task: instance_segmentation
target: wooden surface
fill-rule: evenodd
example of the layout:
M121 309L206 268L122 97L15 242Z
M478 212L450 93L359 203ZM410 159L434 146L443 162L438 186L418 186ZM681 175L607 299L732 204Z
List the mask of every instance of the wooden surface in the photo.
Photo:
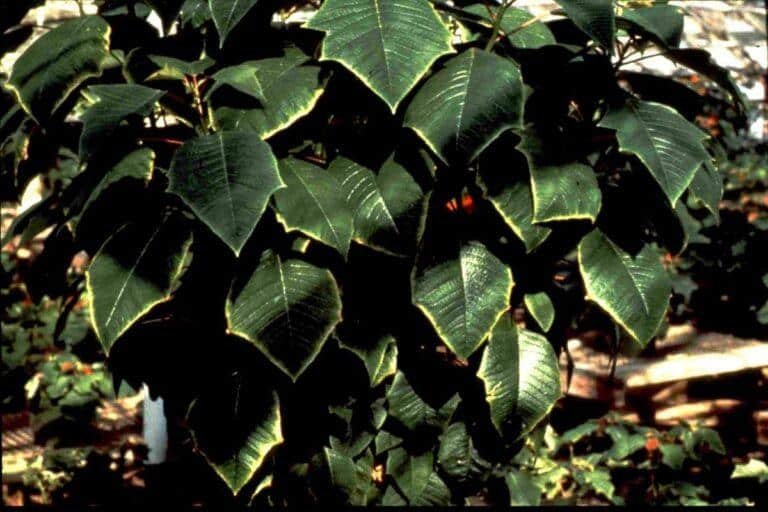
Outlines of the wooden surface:
M673 340L661 340L658 346L662 355L655 357L635 357L617 356L615 373L611 379L611 357L607 354L595 351L586 346L572 345L571 352L574 362L574 369L569 394L588 399L609 399L619 390L635 389L747 371L757 371L768 367L768 343L757 340L744 340L730 335L714 333L689 336L691 329L686 327L676 330ZM566 360L564 356L561 361L562 371L566 372Z

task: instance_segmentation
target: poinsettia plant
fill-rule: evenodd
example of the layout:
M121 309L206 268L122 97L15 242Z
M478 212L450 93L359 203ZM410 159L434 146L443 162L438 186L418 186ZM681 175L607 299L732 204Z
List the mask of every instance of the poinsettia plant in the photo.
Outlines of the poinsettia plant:
M2 129L3 200L15 200L34 175L65 173L46 198L18 218L5 237L30 237L53 225L44 253L47 259L53 295L86 294L93 328L108 354L112 373L165 398L169 415L183 420L201 453L239 500L285 504L335 500L355 504L456 504L479 492L492 502L505 501L504 477L526 434L545 418L562 392L557 353L585 310L598 309L640 346L651 341L665 316L671 284L661 258L686 247L685 216L690 209L716 212L722 188L705 133L692 123L702 104L695 92L671 78L626 71L629 63L656 53L694 70L720 86L742 113L741 97L730 77L701 49L679 48L685 15L680 8L659 1L563 0L546 23L513 3L412 0L100 0L97 15L82 15L49 29L23 52L4 81ZM92 257L84 281L62 286L68 261L80 250Z

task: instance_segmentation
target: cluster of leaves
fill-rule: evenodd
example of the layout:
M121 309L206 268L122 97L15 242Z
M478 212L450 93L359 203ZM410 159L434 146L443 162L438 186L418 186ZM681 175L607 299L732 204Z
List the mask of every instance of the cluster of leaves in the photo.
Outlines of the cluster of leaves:
M67 264L82 249L93 257L85 277L91 321L116 373L165 397L171 416L184 416L199 449L234 494L280 504L335 500L358 504L443 504L460 501L500 481L499 473L561 394L556 351L589 300L642 346L654 336L667 310L671 284L660 258L662 249L677 254L688 244L683 220L690 207L716 211L722 186L703 132L692 123L698 112L678 96L658 92L678 83L668 78L624 72L630 57L656 50L714 81L741 112L741 98L730 77L701 50L679 48L685 15L673 5L605 0L558 0L557 19L545 24L508 0L500 5L422 0L327 0L319 4L272 0L101 0L98 14L65 21L40 37L19 57L5 83L2 148L4 199L16 199L31 176L57 169L76 169L74 176L15 222L7 236L28 238L53 225L43 256ZM297 10L309 19L301 27L289 21ZM163 20L159 31L148 22L152 10ZM525 329L515 323L515 309L527 315Z
M4 306L1 317L2 325L2 361L1 366L3 387L2 404L3 412L18 412L26 403L23 389L28 380L34 376L46 362L62 353L76 357L73 353L78 353L88 361L103 361L103 354L92 335L86 310L81 305L73 304L68 308L62 305L61 299L53 300L45 296L38 302L33 301L22 284L17 283L4 290L2 295ZM15 274L14 265L3 265L3 269L9 277ZM68 309L66 315L61 314Z
M113 384L110 376L106 371L103 363L83 364L78 357L70 353L63 352L48 358L39 368L39 372L28 381L26 389L32 415L32 425L38 440L49 439L51 435L60 436L68 430L62 423L68 423L82 433L93 426L97 406L104 400L114 398Z
M548 425L531 437L513 461L513 469L505 476L512 505L576 504L723 505L749 505L750 499L729 497L710 499L710 489L716 488L730 496L729 492L715 485L722 476L718 468L726 450L717 432L705 427L697 427L684 423L667 431L663 431L628 423L614 413L602 418L588 421L559 435ZM759 461L751 460L748 464L735 465L732 478L764 478Z

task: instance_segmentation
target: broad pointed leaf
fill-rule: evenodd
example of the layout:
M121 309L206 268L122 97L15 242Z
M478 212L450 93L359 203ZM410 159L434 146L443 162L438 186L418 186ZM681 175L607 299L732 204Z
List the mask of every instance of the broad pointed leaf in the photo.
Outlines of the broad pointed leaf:
M172 285L180 272L191 241L191 234L175 217L169 217L152 228L146 226L128 225L116 232L102 247L95 256L86 273L86 280L91 312L91 323L104 348L108 352L116 340L142 316L154 306L170 298Z
M97 85L88 87L85 94L95 101L82 115L83 129L79 144L79 153L81 160L87 160L122 122L131 116L143 117L150 114L155 103L164 93L158 90L135 84L116 84L112 85Z
M662 321L668 305L671 286L668 275L661 264L658 253L653 246L647 245L634 257L620 249L599 230L594 230L582 239L578 248L578 259L587 294L587 298L600 306L638 342L644 346L653 337Z
M421 87L406 111L404 124L414 130L442 160L448 163L465 164L471 161L505 129L521 126L524 97L522 79L518 66L512 60L503 58L489 52L470 49L453 58Z
M257 67L250 63L236 65L227 67L215 73L212 77L215 83L205 95L209 96L224 85L229 86L260 101L266 101L262 85L260 80L256 73Z
M696 172L704 161L708 160L709 156L702 144L705 134L673 109L665 105L651 102L631 101L618 108L611 108L598 126L614 129L622 151L636 155L658 183L673 206L690 184Z
M105 61L109 55L109 25L100 16L85 16L67 21L45 33L24 52L14 64L7 86L13 90L23 108L39 122L46 120L56 111L73 91L88 78L100 75Z
M681 40L684 24L684 14L680 7L669 5L657 5L649 7L636 9L624 9L618 20L620 25L626 25L631 32L644 34L662 46L675 47L679 46Z
M320 79L320 67L305 64L310 58L297 48L286 48L284 56L254 61L247 61L237 67L242 70L251 69L261 88L262 96L260 100L261 105L256 107L243 107L225 104L215 109L215 118L218 125L224 130L253 130L265 139L290 126L299 119L310 113L324 91Z
M393 112L402 100L439 57L453 52L450 32L428 0L326 0L316 14L305 26L326 33L322 46L320 59L337 61L351 71L377 95L384 100Z
M544 332L547 332L552 326L555 316L555 308L549 296L544 292L537 292L539 293L527 294L523 297L526 308Z
M190 411L190 424L195 443L211 466L227 485L234 494L238 494L245 485L252 479L263 464L265 459L275 447L283 442L279 401L276 393L257 384L247 382L237 371L231 381L226 381L231 387L214 395L209 394L195 401Z
M437 409L423 400L415 391L402 372L398 370L390 387L387 392L388 410L391 417L397 420L410 430L415 430L422 427L428 427L443 428L449 421L460 401L458 394L454 395Z
M287 231L299 231L311 238L336 249L346 259L351 240L353 228L353 217L344 195L339 188L339 183L328 171L309 163L290 157L279 162L281 176L287 187L275 192L275 202L278 214L278 219L285 227Z
M295 381L311 363L320 351L331 332L341 319L341 301L337 285L330 272L305 262L293 259L285 260L270 251L266 251L252 274L241 283L236 282L227 301L226 308L229 330L254 344L277 366Z
M695 174L693 179L690 185L689 190L695 200L699 202L707 208L715 217L719 219L719 203L723 194L723 182L722 177L717 169L709 160L705 160L702 165Z
M529 165L534 212L533 223L578 219L586 219L595 222L601 206L602 195L594 172L591 167L571 160L558 146L546 143L534 135L529 134L521 141L520 150L526 155Z
M518 439L530 431L547 415L561 395L560 372L557 358L549 342L543 336L526 330L518 331L510 315L504 315L495 326L483 355L477 376L482 380L486 391L486 399L490 407L492 423L501 434L513 433Z
M169 191L181 197L199 218L238 255L249 238L262 215L272 194L285 186L280 177L277 162L269 146L255 134L246 132L220 132L187 141L175 154L169 172Z
M554 36L548 27L542 22L534 21L534 16L524 9L511 7L506 9L501 21L501 31L505 34L512 45L519 48L535 49L546 45L557 44ZM479 3L468 6L464 10L488 20L488 25L492 27L493 19L489 14L489 6ZM498 7L490 7L495 16L498 11Z
M498 319L509 307L509 300L514 283L510 269L479 242L456 243L455 250L442 254L430 262L421 254L413 271L412 284L413 303L423 312L445 344L460 358L468 358L485 340Z
M404 252L414 244L423 193L420 187L407 170L391 159L386 162L377 173L362 165L342 157L337 157L331 164L328 171L336 178L354 214L354 240L361 244L398 253Z
M584 32L603 47L612 53L613 49L613 39L616 31L616 27L613 0L554 0L560 4L571 21Z
M213 20L219 34L220 46L223 47L228 35L243 18L260 0L208 0Z
M527 252L531 252L547 239L551 232L550 228L533 224L534 210L530 178L521 172L513 173L509 169L488 168L483 167L479 175L480 184L494 208L517 236L524 244Z

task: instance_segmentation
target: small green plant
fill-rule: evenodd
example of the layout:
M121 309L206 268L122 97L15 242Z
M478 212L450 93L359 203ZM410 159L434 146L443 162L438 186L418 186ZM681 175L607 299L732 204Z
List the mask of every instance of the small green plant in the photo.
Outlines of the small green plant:
M751 505L750 499L733 497L711 500L709 488L717 487L717 476L713 475L718 457L727 454L718 432L705 427L695 427L684 423L665 432L625 422L617 415L609 415L598 420L590 420L558 436L549 426L539 432L538 439L531 438L516 456L512 468L505 476L512 505L571 504L611 504L618 505L637 504L660 505ZM755 471L746 471L742 468L734 477L751 475L759 471L754 463Z
M32 415L32 425L38 439L48 438L52 435L62 435L63 422L69 423L81 435L86 430L95 428L96 408L103 400L114 398L113 384L110 376L106 371L103 363L84 364L74 354L64 352L50 355L40 366L39 371L25 385ZM42 430L49 433L41 435Z
M10 228L8 237L28 238L53 225L43 254L66 267L79 250L91 256L85 287L92 324L115 374L164 397L170 414L185 419L197 447L236 499L257 503L450 504L486 491L491 502L504 474L499 474L561 394L557 354L574 322L592 303L641 346L654 337L665 315L672 286L660 259L664 252L680 253L687 243L680 219L691 208L715 211L722 191L706 135L692 123L698 112L687 108L691 92L670 78L626 72L626 64L656 52L699 72L722 88L736 112L744 114L740 95L728 74L701 49L679 48L685 13L671 4L604 0L560 0L555 20L545 23L511 4L417 0L328 0L321 2L262 0L102 1L97 15L76 17L49 30L24 51L3 83L2 151L4 195L16 199L32 175L58 173L68 178ZM163 21L159 31L147 22L153 10ZM80 294L76 287L56 289L56 297ZM525 326L515 323L514 310L526 317ZM659 84L676 92L658 96Z

